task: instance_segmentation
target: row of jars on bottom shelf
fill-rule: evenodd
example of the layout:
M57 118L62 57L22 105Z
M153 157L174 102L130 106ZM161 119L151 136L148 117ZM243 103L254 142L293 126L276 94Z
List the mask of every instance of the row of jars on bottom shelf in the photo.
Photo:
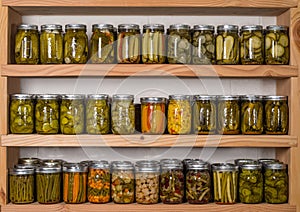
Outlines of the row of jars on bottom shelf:
M9 196L11 202L16 204L31 203L36 200L40 203L47 204L58 203L62 200L66 203L83 203L87 201L94 203L106 203L112 201L116 203L131 203L136 202L142 204L155 204L160 201L167 204L178 204L186 201L192 204L204 204L213 201L220 204L232 204L237 202L248 203L260 203L264 201L268 203L286 203L288 199L288 185L287 166L277 160L271 159L261 159L260 161L239 159L235 160L236 164L226 163L215 163L211 165L199 159L186 159L182 161L177 159L164 159L160 161L138 161L134 164L128 161L114 161L109 164L107 161L86 161L79 163L61 163L61 161L44 161L39 164L19 164L10 170L9 183L10 192Z

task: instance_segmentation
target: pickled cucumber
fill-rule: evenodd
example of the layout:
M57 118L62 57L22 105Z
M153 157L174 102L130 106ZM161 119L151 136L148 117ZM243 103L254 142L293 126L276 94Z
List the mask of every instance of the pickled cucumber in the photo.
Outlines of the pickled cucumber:
M242 102L241 111L241 128L242 134L262 134L263 130L263 116L264 118L262 101L261 99L249 98L246 97Z

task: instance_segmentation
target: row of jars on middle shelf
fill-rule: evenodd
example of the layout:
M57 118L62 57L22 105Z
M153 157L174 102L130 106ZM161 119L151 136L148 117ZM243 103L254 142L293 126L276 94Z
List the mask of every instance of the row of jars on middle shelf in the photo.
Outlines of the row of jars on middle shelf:
M287 134L289 123L289 112L287 96L236 96L170 95L168 99L161 97L143 97L140 99L141 103L141 108L134 105L134 95L118 94L113 95L111 105L108 94L91 94L86 96L78 94L70 95L58 95L52 94L36 95L36 100L34 95L26 94L11 94L10 111L10 133L34 133L35 131L40 134L55 134L60 132L64 134L80 134L86 132L90 134L109 134L111 129L113 134L133 134L138 131L147 134L163 134L167 130L169 134L177 135L180 134L240 134L238 133L254 135L265 133L268 134ZM136 129L138 124L135 122L140 122L141 130Z
M262 26L258 25L250 25L242 26L239 34L239 29L237 25L219 25L217 28L217 35L215 35L215 27L211 25L195 25L191 31L190 25L180 24L174 24L169 27L166 37L165 32L164 25L160 24L147 24L143 26L143 34L141 37L139 25L135 24L122 24L118 25L118 35L113 25L107 24L93 24L92 29L93 33L90 42L90 51L86 31L86 25L82 24L68 24L64 27L66 32L63 37L62 26L55 24L47 24L41 26L41 35L39 36L38 25L21 24L18 28L15 40L15 59L17 64L62 64L63 62L67 64L87 63L90 58L90 63L130 63L161 64L165 63L176 64L255 64L289 64L289 43L288 28L285 26L273 25L267 26L265 32Z
M261 159L257 161L250 159L236 159L235 164L227 163L215 163L211 165L199 159L186 159L182 161L177 159L164 159L159 162L146 160L138 161L134 164L129 161L114 161L110 163L104 160L100 161L84 161L80 163L68 163L57 160L45 160L37 164L19 164L10 170L10 192L9 196L12 203L17 204L31 203L35 200L43 204L59 203L62 198L65 203L83 203L87 201L94 203L107 203L111 200L115 203L131 203L136 202L142 204L155 204L161 201L167 204L178 204L186 201L192 204L205 204L211 202L215 202L219 204L233 204L238 202L247 203L260 203L264 201L268 203L286 203L288 199L288 184L287 165L282 163L275 159ZM24 158L20 160L33 161L38 159L32 158Z

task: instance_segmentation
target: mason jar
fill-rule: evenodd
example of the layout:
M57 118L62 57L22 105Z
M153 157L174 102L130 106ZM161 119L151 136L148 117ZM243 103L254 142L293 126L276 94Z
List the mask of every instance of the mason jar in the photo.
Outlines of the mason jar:
M41 26L40 45L40 60L42 64L62 64L63 62L63 36L62 27L61 25L53 24L47 24Z
M39 37L38 26L36 25L26 24L22 24L17 27L17 32L15 38L15 60L17 64L38 64L39 62Z
M264 129L264 116L263 97L261 96L242 96L241 99L241 130L242 134L254 135L255 134L262 134Z
M44 94L42 95L37 95L36 103L35 108L35 128L37 133L40 134L57 134L59 131L59 100L60 96L59 95L49 94Z
M133 134L135 130L135 108L133 103L134 99L134 95L120 94L115 94L112 99L111 112L111 120L112 130L113 134Z
M66 32L64 36L64 62L67 64L84 64L87 62L88 54L88 38L86 32L86 25L82 24L69 24L65 25L65 30Z
M158 97L144 97L140 99L141 103L141 123L142 133L151 134L162 134L165 132L166 122L166 98Z
M87 133L92 134L108 134L110 130L110 107L109 102L108 95L104 94L91 94L87 96L86 103L86 129Z
M111 164L112 172L111 189L111 193L112 199L114 203L121 203L126 204L133 203L135 195L134 194L135 189L134 186L134 167L132 163L128 161L113 161Z
M217 27L216 48L216 63L219 64L227 65L238 64L239 62L239 43L238 26L234 25L220 25Z
M142 47L142 62L145 64L161 64L165 63L166 57L166 49L165 40L164 29L164 25L160 24L145 24L147 25L143 25Z
M139 25L135 24L119 24L118 27L117 53L117 57L118 63L122 63L137 64L140 62L140 32Z
M267 65L273 65L277 64L282 65L288 65L290 56L289 55L290 51L289 44L289 36L288 27L286 26L275 25L271 25L266 27L265 42L265 61Z
M87 184L88 189L87 198L88 196L88 201L92 203L106 203L110 201L111 192L110 189L110 179L111 181L110 172L110 166L108 162L108 161L103 160L101 161L94 161L90 164L89 168L88 179L88 186Z
M84 120L85 122L84 114L84 95L76 94L72 95L63 95L62 98L60 110L60 128L62 133L65 134L71 135L76 134L80 134L84 132Z
M179 134L188 134L191 132L192 118L191 96L185 95L170 95L169 97L168 110L168 130L169 134L174 134L172 135Z
M289 124L289 116L288 97L286 96L265 96L264 99L264 103L265 121L264 125L265 133L268 134L288 134Z
M168 45L167 53L168 63L173 64L187 64L191 63L191 46L192 38L191 34L190 27L189 25L181 24L172 24L174 25L170 25L168 32L168 37L167 41Z
M195 64L206 65L210 65L215 64L215 34L214 36L215 31L215 27L211 25L194 25L193 31L192 42L192 63Z
M109 24L93 24L92 27L91 48L91 54L90 58L92 63L106 63L110 64L115 62L115 41L114 29L113 25Z
M82 203L86 202L87 180L88 167L81 165L77 163L65 163L63 167L63 201L66 203Z
M10 97L10 102L9 117L10 125L9 123L10 128L10 132L16 134L30 134L34 132L34 102L33 95L27 94L12 94Z
M260 25L245 25L247 26L242 26L241 30L240 45L240 54L241 64L244 65L259 65L263 64L264 60L264 40L263 27Z

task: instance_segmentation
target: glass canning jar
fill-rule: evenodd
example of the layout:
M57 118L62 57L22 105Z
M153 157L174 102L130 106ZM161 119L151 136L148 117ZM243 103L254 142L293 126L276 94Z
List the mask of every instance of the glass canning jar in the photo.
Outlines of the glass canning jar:
M17 27L17 32L15 38L15 60L17 64L38 64L39 60L39 37L38 26L36 25L26 24L22 24Z
M40 60L42 64L62 64L63 62L63 36L62 27L61 25L53 24L47 24L41 26L40 45Z

